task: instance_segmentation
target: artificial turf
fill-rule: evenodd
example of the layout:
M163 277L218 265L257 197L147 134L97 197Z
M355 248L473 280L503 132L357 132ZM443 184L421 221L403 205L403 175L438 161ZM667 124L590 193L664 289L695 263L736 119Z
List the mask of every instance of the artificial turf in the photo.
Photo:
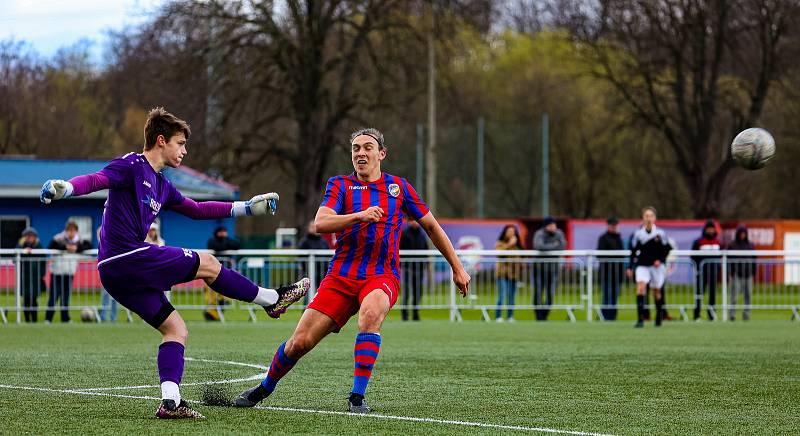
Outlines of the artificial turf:
M453 323L438 319L406 324L393 318L384 325L382 349L366 396L373 409L385 415L560 430L623 434L800 434L800 323L785 321L752 321L748 323L670 322L661 328L634 329L629 321L599 323L551 321L542 323L527 321L501 324L472 321ZM343 434L444 434L526 432L533 430L469 426L451 423L422 422L293 411L196 406L208 418L200 422L162 422L153 418L158 400L96 396L74 393L35 391L2 387L0 391L0 432L44 434L287 433ZM67 390L158 384L155 361L159 335L140 321L130 324L0 325L0 385ZM328 337L287 375L264 405L323 411L344 411L352 379L352 350L355 333L355 319L339 334ZM277 346L293 331L296 315L285 320L215 324L191 322L187 357L267 365ZM256 368L188 360L183 383L191 383L250 377L262 371ZM159 397L158 387L99 391L121 395ZM231 395L256 384L256 380L221 385ZM190 400L202 399L203 386L185 386L181 393Z

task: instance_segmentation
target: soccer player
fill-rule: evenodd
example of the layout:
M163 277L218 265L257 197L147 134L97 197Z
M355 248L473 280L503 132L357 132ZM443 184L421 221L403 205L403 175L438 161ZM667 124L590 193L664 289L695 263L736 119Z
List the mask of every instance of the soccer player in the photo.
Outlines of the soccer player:
M235 406L251 408L271 394L281 378L328 334L339 331L358 312L358 333L355 338L353 387L348 400L349 411L356 413L372 412L364 399L365 391L381 346L380 326L398 297L400 272L398 247L403 223L403 211L418 222L451 266L454 282L463 296L467 295L470 279L446 234L407 180L381 171L381 162L388 156L383 135L376 128L356 130L350 137L352 163L355 170L352 174L332 177L328 180L325 194L315 219L316 231L320 233L336 232L337 246L326 276L321 283L318 292L302 316L292 336L278 347L266 377L260 384L240 394L235 401Z
M655 326L660 328L663 316L663 299L662 290L666 277L666 269L665 264L667 256L672 249L664 231L656 227L656 208L649 206L642 209L643 219L643 226L634 233L631 242L631 254L630 267L627 272L628 276L632 275L631 268L635 268L635 278L637 285L637 322L635 327L640 328L644 327L644 317L647 289L648 285L653 292L656 308Z
M202 278L212 289L225 296L263 306L271 318L279 317L290 304L304 296L309 286L309 279L304 279L292 285L275 289L261 288L237 272L221 266L213 255L167 246L162 247L144 242L148 229L163 207L196 219L219 219L233 216L262 215L275 210L276 193L258 195L247 201L225 202L196 202L182 195L160 172L166 167L178 168L187 153L186 144L190 135L189 124L160 108L149 111L144 130L144 149L142 154L129 153L112 161L99 172L75 177L69 180L49 180L44 183L39 200L46 204L66 197L79 196L104 189L109 191L103 214L98 251L98 270L103 287L122 305L135 313L162 334L162 341L158 349L157 362L163 399L156 413L156 418L204 418L181 399L179 388L184 368L184 353L188 332L185 322L163 294L174 285Z

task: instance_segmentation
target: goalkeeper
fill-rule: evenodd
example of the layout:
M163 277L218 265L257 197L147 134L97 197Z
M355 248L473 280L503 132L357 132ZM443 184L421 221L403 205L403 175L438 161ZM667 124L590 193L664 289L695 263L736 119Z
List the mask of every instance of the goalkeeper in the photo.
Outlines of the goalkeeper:
M164 167L178 168L187 153L186 144L190 134L189 124L160 108L150 110L144 129L144 149L142 154L130 153L113 160L99 172L75 177L69 180L49 180L44 183L39 200L46 204L67 197L84 195L104 189L110 190L103 214L98 251L98 270L103 287L122 305L135 313L162 334L162 341L158 349L157 362L163 399L156 413L156 418L204 418L181 399L179 389L184 367L184 351L188 332L185 322L163 294L174 285L202 278L212 289L225 296L263 306L270 317L277 318L291 304L304 296L309 286L308 278L279 289L261 288L240 274L225 267L211 254L167 246L162 247L144 242L147 231L163 207L195 219L219 219L233 216L262 215L276 210L277 193L269 193L255 196L250 201L221 202L211 201L198 203L184 196L163 176Z

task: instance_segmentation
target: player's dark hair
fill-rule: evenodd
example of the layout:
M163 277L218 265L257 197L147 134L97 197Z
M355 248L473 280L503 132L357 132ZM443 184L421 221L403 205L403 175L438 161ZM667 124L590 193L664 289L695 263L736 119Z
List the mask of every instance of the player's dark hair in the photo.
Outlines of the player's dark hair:
M350 137L350 144L352 144L356 137L362 135L366 135L371 137L377 141L378 145L380 150L387 148L384 144L384 137L382 133L378 129L369 127L371 128L361 128L353 132Z
M70 220L66 222L65 226L65 230L73 229L76 231L78 231L79 230L77 222L73 221L74 220Z
M648 211L652 211L654 215L658 216L657 215L657 211L655 207L651 206L647 206L642 209L642 215L644 215L644 213Z
M162 135L167 143L172 136L179 132L183 132L184 136L188 140L191 132L188 123L168 112L162 107L157 107L150 110L147 120L144 127L144 150L149 150L155 147L158 135Z

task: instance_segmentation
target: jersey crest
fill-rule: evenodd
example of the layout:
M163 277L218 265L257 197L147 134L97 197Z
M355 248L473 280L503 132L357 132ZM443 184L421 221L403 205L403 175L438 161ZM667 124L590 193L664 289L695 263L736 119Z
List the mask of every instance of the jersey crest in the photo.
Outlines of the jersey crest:
M391 196L396 197L400 194L400 188L398 184L394 183L393 183L388 186L388 191Z

